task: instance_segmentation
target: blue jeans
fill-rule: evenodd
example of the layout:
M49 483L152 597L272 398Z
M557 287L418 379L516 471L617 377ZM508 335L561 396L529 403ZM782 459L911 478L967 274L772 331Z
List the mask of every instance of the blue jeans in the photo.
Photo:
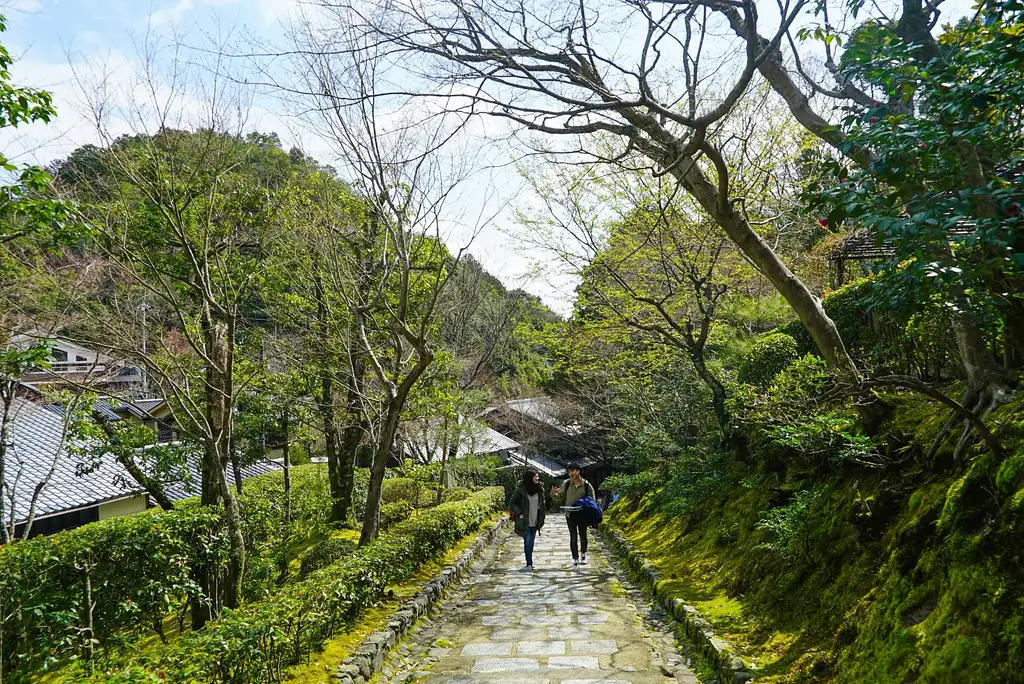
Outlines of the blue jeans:
M532 566L533 564L533 553L537 529L536 527L526 527L524 538L524 551L527 565Z

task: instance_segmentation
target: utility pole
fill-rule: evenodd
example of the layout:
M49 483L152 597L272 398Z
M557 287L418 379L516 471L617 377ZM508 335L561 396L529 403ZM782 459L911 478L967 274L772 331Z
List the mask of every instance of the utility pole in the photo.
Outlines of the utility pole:
M140 307L141 315L141 349L143 357L148 357L148 347L147 312L151 307L144 302ZM145 362L140 365L140 371L142 375L142 393L145 398L149 398L149 390L148 375Z

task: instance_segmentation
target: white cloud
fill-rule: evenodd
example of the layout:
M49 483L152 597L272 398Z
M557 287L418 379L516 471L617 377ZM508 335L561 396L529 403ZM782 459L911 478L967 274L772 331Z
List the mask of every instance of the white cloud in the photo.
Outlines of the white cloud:
M258 5L260 15L265 23L270 23L298 17L302 13L303 5L308 4L300 0L259 0Z
M195 8L192 0L179 0L176 4L159 10L154 10L149 17L150 23L154 26L161 26L170 25L178 23L185 14Z

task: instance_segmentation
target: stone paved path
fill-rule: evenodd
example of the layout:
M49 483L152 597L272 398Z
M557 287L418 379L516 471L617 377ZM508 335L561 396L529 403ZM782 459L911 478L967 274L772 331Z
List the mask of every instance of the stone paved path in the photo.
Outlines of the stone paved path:
M384 675L383 681L402 682L415 678L430 684L634 684L669 683L694 684L698 681L676 652L672 637L662 626L640 617L650 609L640 594L629 591L620 581L602 546L592 536L588 565L572 569L568 529L560 516L552 514L535 547L535 571L523 570L522 539L510 533L489 563L443 606L441 615L423 636L434 641L413 646L411 654L422 653L421 663L414 656Z

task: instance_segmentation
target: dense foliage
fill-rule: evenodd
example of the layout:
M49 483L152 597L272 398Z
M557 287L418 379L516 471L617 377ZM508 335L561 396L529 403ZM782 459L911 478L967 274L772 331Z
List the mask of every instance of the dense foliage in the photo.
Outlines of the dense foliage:
M128 658L132 665L112 661L90 680L100 682L120 675L130 681L145 681L147 677L176 682L283 682L285 669L319 650L323 643L383 596L386 586L409 577L420 564L439 555L484 523L504 501L504 491L490 487L462 501L443 504L393 527L388 534L306 577L305 581L285 587L268 599L230 612L198 633L186 634L167 647L158 647Z
M142 635L162 632L164 619L174 611L181 611L186 596L204 596L192 573L198 564L224 569L229 544L215 510L187 500L170 512L155 511L98 522L70 531L9 545L0 549L0 593L5 677L12 681L68 661L93 657L101 651L115 651ZM252 479L241 501L244 532L248 546L255 551L247 569L246 594L252 601L275 591L280 559L287 542L283 537L282 476L278 473ZM329 507L325 474L321 466L311 465L293 471L293 511L300 522L289 533L304 538L325 529Z

